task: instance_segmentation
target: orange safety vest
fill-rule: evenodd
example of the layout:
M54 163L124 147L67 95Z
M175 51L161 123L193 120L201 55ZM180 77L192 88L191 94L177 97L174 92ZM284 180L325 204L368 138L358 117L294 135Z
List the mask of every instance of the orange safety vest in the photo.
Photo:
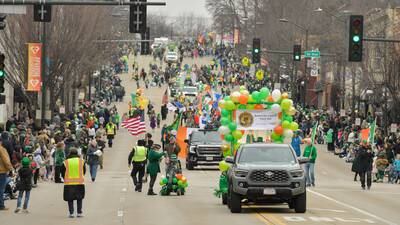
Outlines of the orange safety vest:
M83 160L77 157L75 158L71 158L64 161L64 164L66 169L64 181L64 185L80 185L84 184L83 164Z

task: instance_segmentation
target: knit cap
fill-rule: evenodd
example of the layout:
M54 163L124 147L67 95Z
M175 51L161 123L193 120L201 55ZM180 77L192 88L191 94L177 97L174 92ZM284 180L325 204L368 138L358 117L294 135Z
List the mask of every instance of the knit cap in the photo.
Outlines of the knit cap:
M22 160L22 162L21 162L23 167L29 167L30 163L30 159L28 157L24 157Z

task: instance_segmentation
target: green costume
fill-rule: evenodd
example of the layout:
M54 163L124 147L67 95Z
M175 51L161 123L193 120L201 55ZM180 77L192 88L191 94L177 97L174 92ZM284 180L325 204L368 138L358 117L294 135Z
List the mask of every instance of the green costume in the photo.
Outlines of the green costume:
M161 172L159 163L160 163L161 158L164 156L164 153L155 151L152 149L151 149L148 154L148 162L149 162L147 166L147 173L151 176L155 176L160 172Z

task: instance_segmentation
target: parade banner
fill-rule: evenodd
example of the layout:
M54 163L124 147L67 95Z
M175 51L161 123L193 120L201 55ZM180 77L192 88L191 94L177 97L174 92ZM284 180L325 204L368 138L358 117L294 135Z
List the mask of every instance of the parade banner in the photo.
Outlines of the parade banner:
M28 84L27 89L28 91L32 91L39 92L41 89L41 82L42 60L42 44L40 43L28 43Z
M277 112L273 112L272 110L237 110L236 114L237 130L273 130L279 122L279 117Z

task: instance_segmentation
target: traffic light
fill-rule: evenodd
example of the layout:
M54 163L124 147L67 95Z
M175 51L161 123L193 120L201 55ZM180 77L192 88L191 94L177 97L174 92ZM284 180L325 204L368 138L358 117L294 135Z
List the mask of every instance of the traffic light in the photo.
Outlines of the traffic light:
M259 38L254 38L253 41L252 59L252 63L260 63L261 57L261 42Z
M352 62L360 62L362 61L363 49L362 42L363 44L363 16L361 15L351 15L350 18L350 22L349 43L349 61Z
M146 32L147 14L147 6L145 5L130 5L130 9L129 28L129 32L132 33L142 33L142 34ZM144 3L148 1L146 0L130 0L130 2L140 2Z
M5 56L4 54L0 54L0 93L4 93L5 89L4 87L5 83L5 66L4 62L5 60Z
M6 15L4 14L0 14L0 30L4 30L6 26L5 19L6 19Z
M294 45L293 48L293 60L296 61L301 61L301 45Z

